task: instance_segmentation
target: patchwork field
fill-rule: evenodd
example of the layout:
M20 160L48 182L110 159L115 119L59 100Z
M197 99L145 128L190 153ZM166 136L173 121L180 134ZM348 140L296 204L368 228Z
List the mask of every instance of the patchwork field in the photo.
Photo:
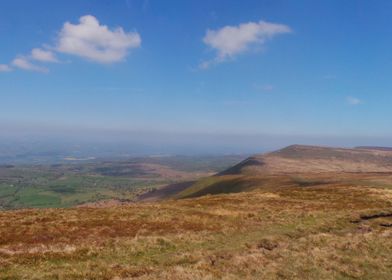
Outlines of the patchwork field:
M213 279L389 279L392 274L392 174L341 174L289 176L263 177L253 177L254 189L245 192L204 196L197 198L135 204L114 207L90 208L17 210L0 212L0 279Z
M126 160L115 160L109 161L97 160L93 162L66 164L40 165L0 165L0 209L35 208L50 208L68 207L105 200L131 201L142 192L169 184L189 180L196 180L222 170L240 160L242 156L202 156L196 157L175 156L171 157L155 157L133 158Z

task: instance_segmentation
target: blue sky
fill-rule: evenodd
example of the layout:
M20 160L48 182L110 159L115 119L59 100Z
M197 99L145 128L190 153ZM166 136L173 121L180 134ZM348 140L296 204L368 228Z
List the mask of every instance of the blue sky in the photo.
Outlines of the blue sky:
M262 135L365 138L390 137L392 93L391 75L392 71L392 1L386 1L234 1L184 1L132 0L104 1L35 1L5 0L0 2L0 126L4 127L3 132L10 128L51 129L70 128L128 131L151 131L167 133Z

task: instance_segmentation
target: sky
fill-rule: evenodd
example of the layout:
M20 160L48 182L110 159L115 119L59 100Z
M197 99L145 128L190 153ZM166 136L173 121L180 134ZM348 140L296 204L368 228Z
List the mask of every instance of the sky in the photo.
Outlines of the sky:
M219 0L173 0L169 1L147 0L52 1L4 0L0 2L0 127L2 136L27 131L34 134L86 134L106 136L123 132L123 137L132 137L145 133L146 137L158 138L164 135L187 135L185 142L197 135L207 146L209 137L218 137L223 145L228 141L233 145L233 136L241 137L241 146L257 136L272 139L285 139L285 143L296 141L347 145L362 144L386 144L391 140L392 68L392 1L343 1Z

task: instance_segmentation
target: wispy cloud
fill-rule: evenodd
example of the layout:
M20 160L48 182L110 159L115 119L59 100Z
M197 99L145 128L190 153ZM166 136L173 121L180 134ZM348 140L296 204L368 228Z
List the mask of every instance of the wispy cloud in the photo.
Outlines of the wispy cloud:
M263 46L266 42L268 40L280 34L290 33L292 29L288 26L283 24L272 23L264 21L257 22L253 22L243 23L237 26L225 26L216 30L207 30L206 34L203 39L203 42L208 46L216 51L216 58L202 62L200 66L202 68L208 68L210 65L220 63L232 58L249 50L252 45Z
M34 61L46 63L52 62L51 63L59 62L58 61L54 53L51 51L38 48L33 48L30 54L31 55L24 56L20 55L15 58L14 59L10 64L16 68L17 68L28 71L32 71L36 72L47 73L49 72L49 69L45 67L36 64L31 61ZM7 65L5 65L4 69L11 69L11 67Z
M8 65L4 64L0 64L0 72L8 72L12 71L12 68Z
M362 104L363 102L362 100L355 97L350 96L346 98L347 103L350 105L354 106Z
M34 48L31 52L31 58L38 61L46 62L50 62L54 63L59 61L58 60L53 52L51 51L38 48Z
M101 25L96 17L89 15L80 17L79 24L74 24L67 22L64 24L59 36L56 48L58 52L79 56L100 63L112 63L122 61L131 49L140 47L141 43L141 38L138 32L126 32L120 27L111 30L105 25Z
M253 87L255 90L263 92L271 92L275 89L274 85L270 84L261 84L263 85L258 84L254 84Z
M47 68L33 64L26 58L24 57L17 57L12 61L12 65L15 67L25 70L37 72L46 73L49 71Z

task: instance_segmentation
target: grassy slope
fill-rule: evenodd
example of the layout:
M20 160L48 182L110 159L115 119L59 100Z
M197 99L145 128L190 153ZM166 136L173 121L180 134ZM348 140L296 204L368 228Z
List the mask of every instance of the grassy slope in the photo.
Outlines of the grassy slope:
M392 217L360 218L377 214L392 214L392 180L390 176L373 174L340 178L336 175L333 182L323 185L326 179L302 176L294 178L302 187L284 186L268 189L262 187L250 192L211 196L150 204L144 203L113 208L54 209L6 211L0 212L0 279L106 279L138 277L142 279L304 279L389 279L392 272L392 234ZM274 178L283 183L288 178Z
M355 149L333 148L310 146L293 145L277 151L261 155L256 155L221 173L225 175L232 174L251 175L262 174L303 173L338 172L392 172L392 150L375 150Z
M338 175L331 173L326 173L324 174L293 174L271 175L255 175L251 176L245 175L223 175L204 178L196 182L191 186L180 192L171 196L171 198L185 198L198 197L206 195L211 195L229 193L235 193L247 191L252 191L257 189L266 190L275 190L284 187L303 187L321 185L332 185L336 183L341 184L339 183L351 184L356 183L357 178L361 182L374 183L371 179L385 178L389 182L390 174L361 173L357 174L343 173Z
M312 146L293 145L271 153L253 156L214 176L202 179L176 194L167 195L171 198L184 198L197 197L209 194L234 193L253 190L257 188L267 189L282 186L301 186L323 184L331 182L337 173L341 177L347 176L349 181L350 174L355 172L360 178L366 176L366 172L384 172L385 175L392 171L392 153L388 150L374 150L331 148Z
M246 191L250 191L259 188L272 188L281 186L286 184L290 182L290 179L285 177L271 176L252 176L230 175L225 175L223 176L215 176L202 179L198 181L191 186L179 193L174 196L174 198L186 198L197 197L210 194L212 195L216 194L227 193L236 193Z

